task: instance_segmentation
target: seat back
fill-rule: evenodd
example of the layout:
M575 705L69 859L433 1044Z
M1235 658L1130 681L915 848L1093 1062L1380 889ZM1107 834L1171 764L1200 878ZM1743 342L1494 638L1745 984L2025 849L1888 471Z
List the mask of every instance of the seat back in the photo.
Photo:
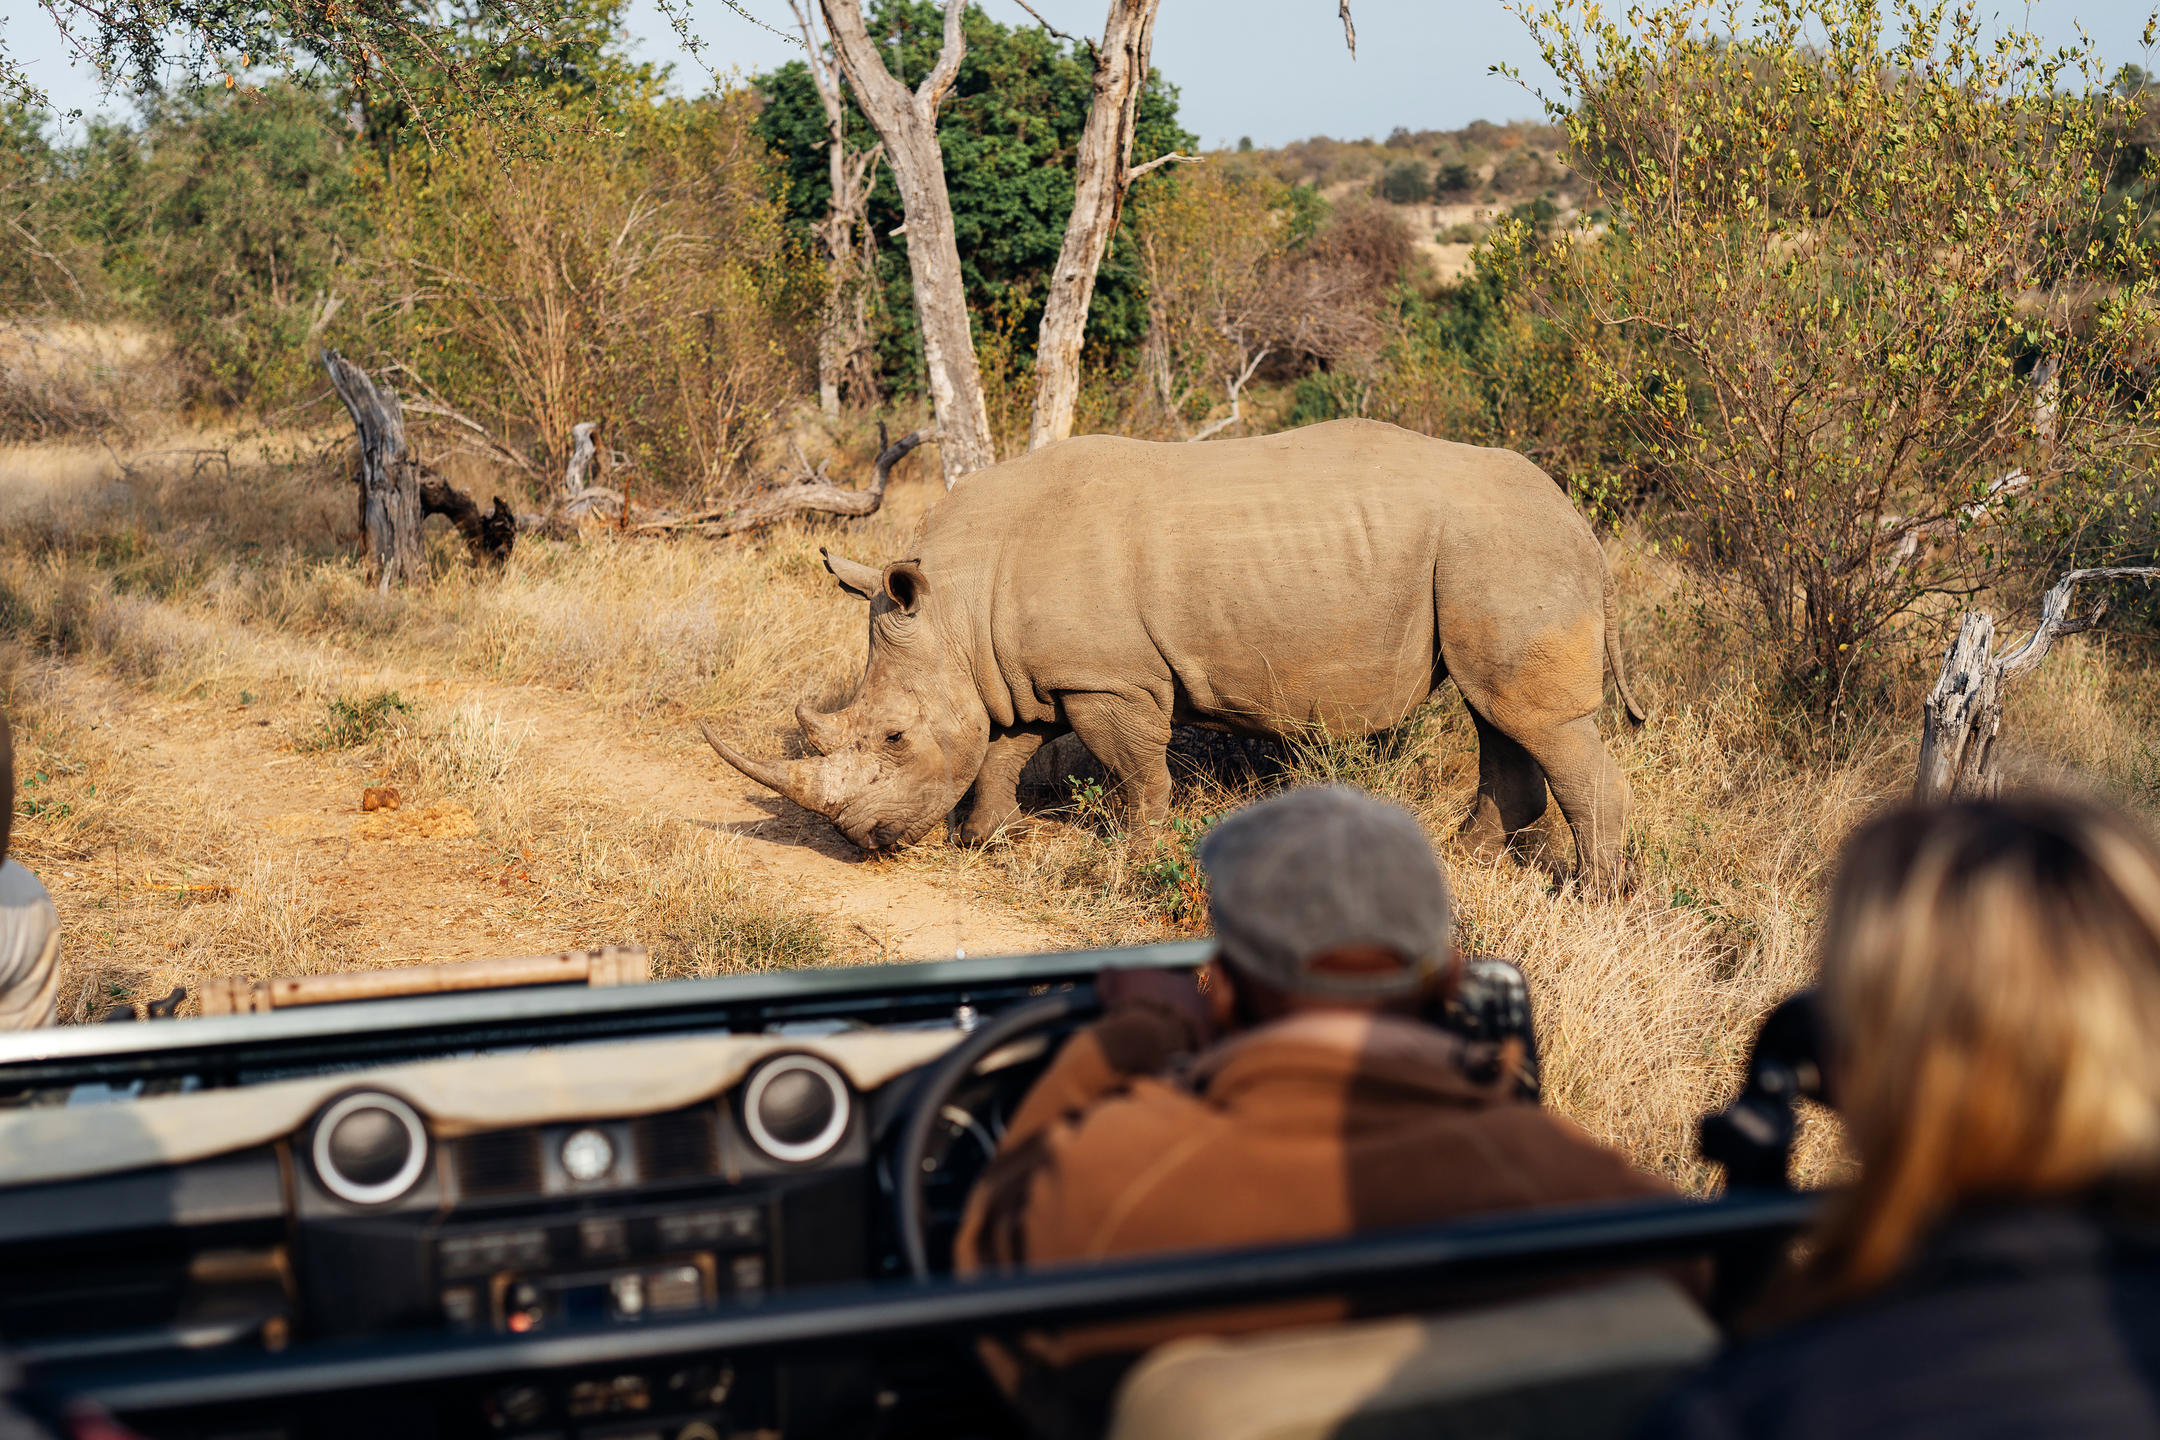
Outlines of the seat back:
M1398 1317L1231 1338L1193 1337L1162 1345L1136 1365L1119 1389L1110 1440L1408 1440L1590 1440L1624 1436L1663 1388L1715 1350L1719 1334L1697 1305L1669 1280L1633 1277L1596 1287L1431 1317Z

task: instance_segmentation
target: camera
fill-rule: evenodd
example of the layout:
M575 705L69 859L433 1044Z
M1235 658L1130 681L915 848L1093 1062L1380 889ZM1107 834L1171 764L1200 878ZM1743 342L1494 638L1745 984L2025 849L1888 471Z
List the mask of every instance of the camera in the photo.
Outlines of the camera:
M1788 1167L1798 1127L1797 1103L1807 1099L1832 1104L1824 1058L1824 1030L1817 994L1811 988L1790 996L1771 1011L1757 1033L1741 1093L1726 1110L1705 1117L1700 1124L1699 1147L1703 1158L1724 1167L1728 1188L1792 1189Z
M1431 1019L1436 1025L1480 1046L1493 1047L1488 1065L1496 1070L1506 1054L1506 1041L1520 1041L1521 1056L1514 1069L1517 1098L1536 1103L1540 1095L1539 1060L1528 984L1520 968L1506 959L1483 955L1464 958L1456 983Z

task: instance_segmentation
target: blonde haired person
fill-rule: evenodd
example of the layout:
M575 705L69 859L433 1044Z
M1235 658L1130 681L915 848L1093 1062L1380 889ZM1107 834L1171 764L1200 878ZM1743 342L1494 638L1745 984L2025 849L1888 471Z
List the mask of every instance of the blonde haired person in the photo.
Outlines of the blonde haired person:
M1792 1321L1732 1350L1663 1404L1644 1433L1687 1437L2160 1436L2160 1125L2160 852L2131 820L2089 802L2036 796L1899 811L1865 825L1847 842L1831 892L1820 966L1833 1092L1862 1166L1859 1182L1836 1203L1787 1299Z

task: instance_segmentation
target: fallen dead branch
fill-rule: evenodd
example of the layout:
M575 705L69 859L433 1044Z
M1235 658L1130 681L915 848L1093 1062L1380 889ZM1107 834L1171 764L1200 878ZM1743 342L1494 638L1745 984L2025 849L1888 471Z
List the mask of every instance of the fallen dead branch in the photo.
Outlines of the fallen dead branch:
M804 464L791 482L766 490L737 505L678 514L651 511L644 519L634 519L628 528L637 534L690 531L718 538L744 533L799 515L822 514L854 518L874 514L881 506L892 467L916 448L936 437L934 429L921 429L888 444L882 422L880 426L881 450L874 463L871 485L861 490L842 486L828 479L825 464L812 471Z

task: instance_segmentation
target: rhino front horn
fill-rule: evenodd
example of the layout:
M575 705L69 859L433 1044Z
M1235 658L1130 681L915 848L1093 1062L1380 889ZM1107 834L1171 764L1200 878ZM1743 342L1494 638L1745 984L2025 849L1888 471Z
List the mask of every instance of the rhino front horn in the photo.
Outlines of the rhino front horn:
M761 762L741 754L722 740L700 719L697 724L706 741L725 762L752 780L771 789L804 808L832 818L838 808L838 799L828 795L829 787L822 782L827 779L819 762L807 759L793 761L783 765Z

